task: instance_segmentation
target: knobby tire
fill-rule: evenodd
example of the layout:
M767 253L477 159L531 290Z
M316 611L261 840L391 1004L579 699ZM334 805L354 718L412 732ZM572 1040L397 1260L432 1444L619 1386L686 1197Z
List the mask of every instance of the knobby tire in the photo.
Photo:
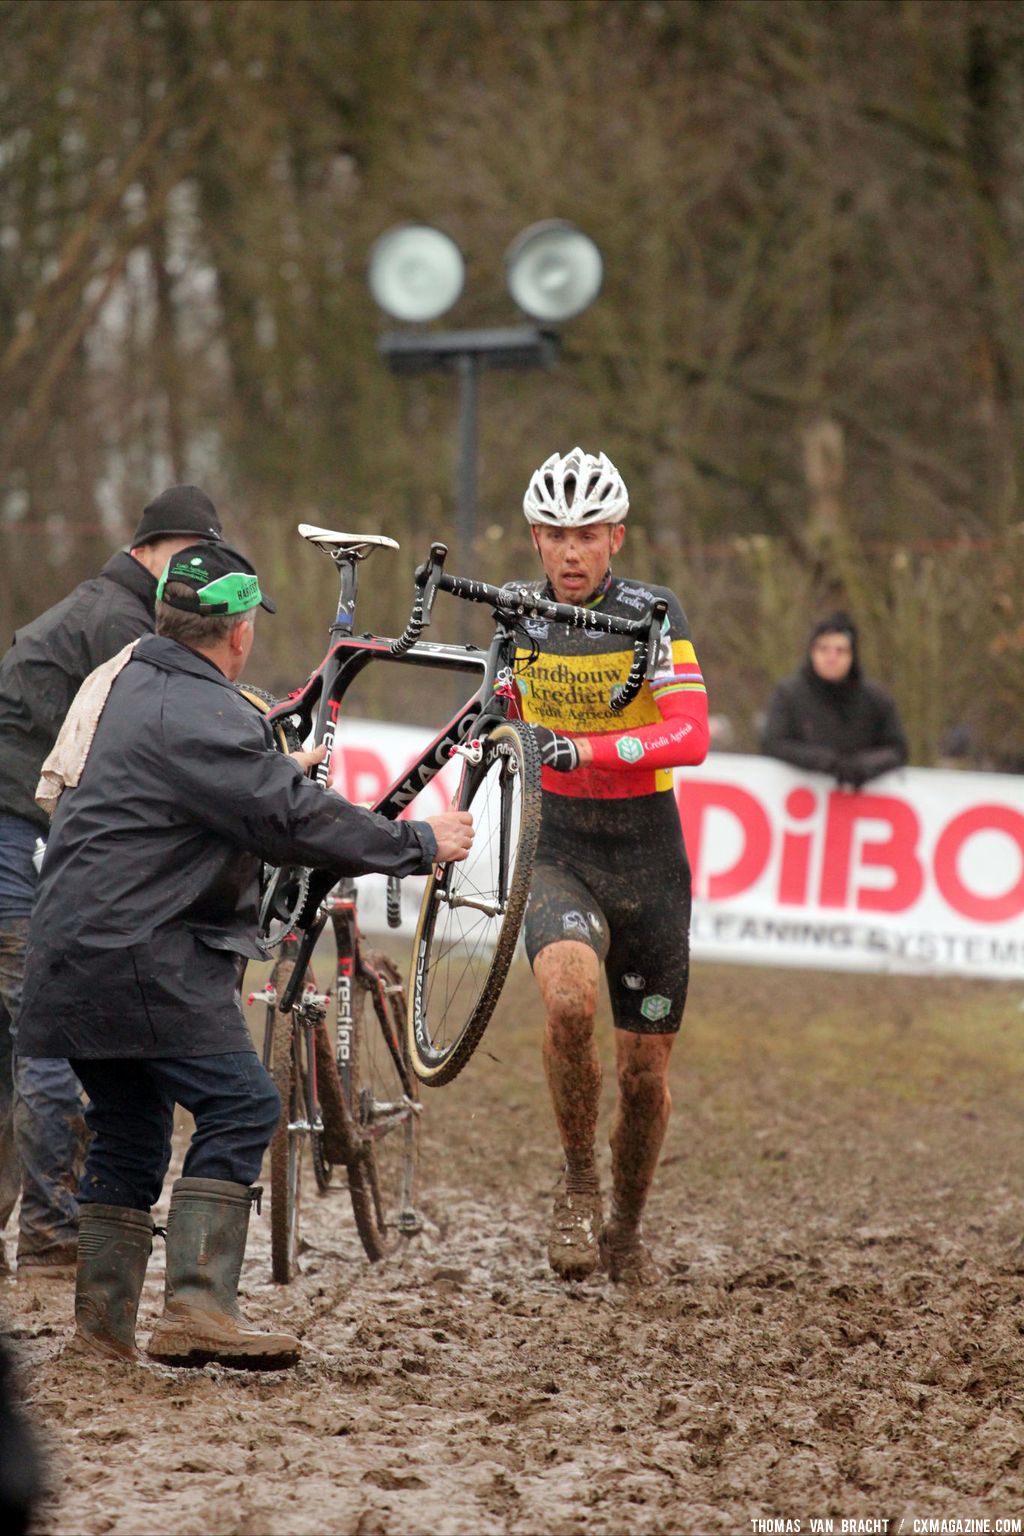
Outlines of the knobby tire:
M351 1045L350 1094L346 1094L326 1029L316 1035L318 1083L324 1127L324 1150L332 1162L345 1163L355 1223L366 1255L374 1263L388 1256L397 1246L409 1222L417 1151L418 1117L413 1113L383 1134L376 1135L370 1121L374 1104L393 1102L402 1091L400 1076L386 1049L384 1030L388 1028L400 1053L406 1052L406 1024L400 974L388 957L372 951L363 957L369 971L379 973L391 988L384 1001L385 1024L378 1018L368 983L361 974L355 978ZM412 1090L415 1084L406 1061L406 1077Z
M302 1088L296 1069L296 1054L293 1044L294 1025L292 1015L274 1012L270 1070L281 1099L281 1112L270 1146L271 1232L272 1273L275 1282L289 1284L297 1272L298 1263L303 1139L289 1131L289 1121L300 1118ZM272 980L280 997L294 968L291 960L281 960L274 968Z
M483 1035L499 997L513 957L528 898L541 817L540 757L533 730L517 721L502 722L485 738L483 763L465 772L457 808L474 812L484 803L498 798L498 829L492 827L478 855L476 840L466 865L435 866L424 893L414 943L409 989L408 1053L418 1079L434 1087L451 1081L466 1065ZM514 863L507 884L503 914L488 918L489 929L474 919L471 906L464 921L439 896L439 891L468 889L474 897L485 893L498 857L494 838L511 836ZM516 760L517 767L507 792L500 788L501 756Z

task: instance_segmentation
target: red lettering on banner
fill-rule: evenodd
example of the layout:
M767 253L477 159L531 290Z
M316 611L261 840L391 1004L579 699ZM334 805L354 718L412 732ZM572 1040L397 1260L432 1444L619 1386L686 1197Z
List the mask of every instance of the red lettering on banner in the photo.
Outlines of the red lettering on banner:
M771 830L768 817L760 802L752 795L737 786L704 780L686 782L678 799L684 838L693 874L695 889L712 901L734 896L752 886L763 872L771 852ZM706 812L712 809L722 810L733 816L742 830L742 850L731 867L703 876L703 835Z
M863 911L904 912L919 898L924 884L924 872L916 851L922 824L912 806L889 795L831 793L826 824L824 858L819 899L822 907L843 908L850 903L854 831L862 824L887 823L888 835L863 838L859 851L860 866L885 869L892 874L891 884L885 888L867 887L856 889L854 905Z
M783 905L804 905L807 901L810 857L813 841L813 832L799 832L787 829L783 834L779 879L778 900ZM789 793L784 807L793 820L807 820L815 814L818 804L816 796L807 788L798 788Z
M385 763L378 753L366 748L347 746L335 751L332 765L333 771L333 787L355 804L374 803L390 785L391 780Z
M962 880L957 866L958 856L968 839L980 831L999 831L1016 841L1024 864L1024 815L1009 807L985 803L962 812L947 825L937 842L934 857L934 874L939 891L953 909L969 919L990 923L1010 921L1024 912L1024 867L1015 885L1000 895L987 896L971 891Z

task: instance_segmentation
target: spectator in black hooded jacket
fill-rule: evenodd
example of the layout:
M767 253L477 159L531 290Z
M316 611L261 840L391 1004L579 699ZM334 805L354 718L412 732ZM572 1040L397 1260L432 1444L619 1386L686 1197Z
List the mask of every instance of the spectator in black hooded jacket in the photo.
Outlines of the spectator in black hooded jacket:
M857 789L870 780L906 764L908 755L905 736L893 701L881 687L864 679L859 665L857 628L846 612L836 611L816 625L811 635L807 658L799 670L777 686L771 701L762 741L762 752L801 768L830 775L841 785Z

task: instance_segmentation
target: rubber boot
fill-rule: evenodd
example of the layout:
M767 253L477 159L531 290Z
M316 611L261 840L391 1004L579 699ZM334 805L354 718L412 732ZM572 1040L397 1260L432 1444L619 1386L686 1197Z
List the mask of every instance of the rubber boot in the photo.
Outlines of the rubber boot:
M75 1301L76 1332L67 1348L71 1351L130 1361L138 1360L135 1332L140 1296L153 1243L154 1224L148 1211L88 1202L80 1206Z
M191 1366L218 1363L237 1368L277 1369L295 1365L302 1351L298 1339L286 1334L260 1333L246 1328L238 1313L237 1290L246 1243L251 1206L259 1192L239 1183L201 1178L181 1178L173 1185L167 1229L167 1258L164 1313L155 1328L146 1351L151 1358L165 1364Z

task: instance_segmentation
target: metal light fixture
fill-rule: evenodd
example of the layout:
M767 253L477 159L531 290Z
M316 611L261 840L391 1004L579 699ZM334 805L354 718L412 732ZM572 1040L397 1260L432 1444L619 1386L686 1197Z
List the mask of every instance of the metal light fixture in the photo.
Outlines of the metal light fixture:
M593 302L600 290L603 272L600 250L588 236L565 220L551 219L539 222L522 231L513 241L506 252L506 275L509 292L520 309L542 323L558 323L578 315Z
M550 367L559 356L559 336L549 327L578 315L592 303L600 290L603 271L601 253L591 239L566 220L549 219L525 228L510 245L505 255L508 290L517 305L536 323L514 327L461 330L390 331L379 336L378 347L396 373L410 374L437 370L455 373L459 381L459 440L455 538L460 550L470 556L476 532L479 380L482 369ZM398 320L411 323L435 321L455 303L463 286L464 265L460 250L446 234L428 225L401 225L380 236L371 249L368 268L369 288L379 307Z
M463 258L456 243L441 231L430 226L409 224L395 227L377 239L369 253L368 282L373 298L386 313L403 322L426 322L439 318L456 302L462 290L464 278Z

